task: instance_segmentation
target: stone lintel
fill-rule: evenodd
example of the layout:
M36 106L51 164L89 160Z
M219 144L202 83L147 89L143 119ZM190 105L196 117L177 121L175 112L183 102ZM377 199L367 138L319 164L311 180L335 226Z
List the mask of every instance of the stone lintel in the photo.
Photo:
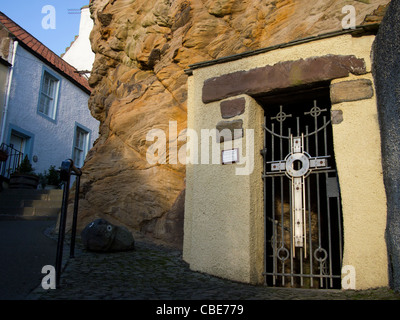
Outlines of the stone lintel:
M208 103L221 100L230 97L242 94L255 95L271 92L275 90L284 89L319 82L332 80L338 78L347 77L351 73L355 75L361 75L367 73L365 61L352 55L327 55L320 57L315 57L293 61L280 62L272 66L268 65L263 67L253 69L246 71L239 71L208 79L204 83L202 95L202 99L204 103Z

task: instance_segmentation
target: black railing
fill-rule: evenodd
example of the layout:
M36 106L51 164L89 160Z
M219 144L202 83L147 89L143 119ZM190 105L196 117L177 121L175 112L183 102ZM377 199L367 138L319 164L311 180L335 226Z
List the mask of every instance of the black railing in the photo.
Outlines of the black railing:
M75 193L74 206L72 228L71 233L70 254L70 258L74 258L75 246L75 242L77 222L78 207L79 201L80 178L82 174L82 170L74 166L73 160L69 159L62 162L60 170L60 177L64 184L63 191L63 196L60 219L59 222L59 230L57 247L56 258L56 287L58 288L60 283L60 279L62 264L63 248L64 242L67 213L69 194L71 175L76 175L75 186Z
M8 145L4 143L2 143L0 149L2 153L7 155L7 159L5 161L1 161L0 164L0 175L4 178L9 179L11 174L14 173L22 161L24 156L24 154L18 150L14 148L13 144Z

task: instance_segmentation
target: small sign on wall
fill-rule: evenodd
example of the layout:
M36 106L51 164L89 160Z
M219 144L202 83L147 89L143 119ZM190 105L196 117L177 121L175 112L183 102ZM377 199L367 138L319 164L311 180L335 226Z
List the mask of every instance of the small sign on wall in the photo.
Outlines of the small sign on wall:
M237 163L239 160L239 150L238 148L234 148L236 149L224 150L222 152L222 164L228 164Z

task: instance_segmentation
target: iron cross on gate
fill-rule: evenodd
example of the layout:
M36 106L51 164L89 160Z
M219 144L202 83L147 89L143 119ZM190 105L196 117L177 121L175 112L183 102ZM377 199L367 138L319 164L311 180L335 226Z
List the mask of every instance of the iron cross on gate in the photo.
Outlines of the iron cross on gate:
M290 134L290 153L282 160L268 162L271 166L271 172L276 173L284 173L291 181L291 211L292 219L293 241L293 254L295 257L295 247L304 247L304 255L307 259L306 212L306 198L305 187L306 179L313 170L324 169L328 169L328 163L327 158L330 156L312 157L305 151L304 142L304 135L302 132L301 136L294 137ZM325 109L322 110L315 105L310 112L303 113L306 115L309 114L316 119ZM292 115L286 115L282 110L282 105L280 111L276 117L272 118L282 123L288 117L292 117Z

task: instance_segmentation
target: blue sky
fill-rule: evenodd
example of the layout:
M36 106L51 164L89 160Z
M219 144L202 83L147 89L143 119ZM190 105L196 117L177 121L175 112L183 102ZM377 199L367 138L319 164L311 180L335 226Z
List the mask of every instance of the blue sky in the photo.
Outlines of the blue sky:
M71 14L71 12L80 12L79 8L89 4L89 0L0 0L0 11L6 15L35 37L58 55L64 53L66 48L70 46L71 43L79 32L80 14ZM50 28L44 29L42 25L43 19L48 25L50 21L49 11L42 12L43 7L51 5L55 10L55 22L54 29Z

